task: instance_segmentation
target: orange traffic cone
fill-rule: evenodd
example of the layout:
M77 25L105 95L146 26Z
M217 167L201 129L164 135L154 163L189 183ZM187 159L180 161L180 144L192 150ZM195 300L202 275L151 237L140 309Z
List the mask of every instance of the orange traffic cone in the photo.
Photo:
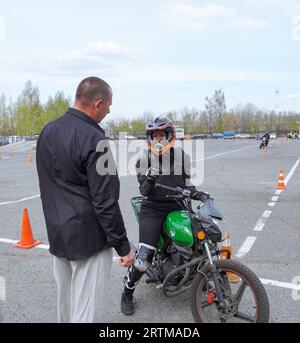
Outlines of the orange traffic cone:
M277 186L277 188L275 189L280 190L286 190L285 181L284 175L283 174L283 170L280 170L279 180Z
M230 238L230 234L228 230L226 233L226 237L222 245L221 244L221 249L225 249L229 251L231 256L232 254L232 248ZM222 252L221 255L223 259L227 259L227 252Z
M27 158L28 163L32 163L32 154L30 154L29 156L28 154L28 160Z
M42 243L39 241L34 240L33 236L30 222L28 214L27 208L24 208L23 213L23 218L21 236L21 241L15 244L13 244L14 247L24 249L30 249Z
M221 246L221 249L225 249L230 251L231 256L232 256L233 250L231 244L230 235L229 231L227 231L225 240ZM234 273L230 272L226 272L228 281L231 283L239 283L241 280L239 276ZM223 259L227 259L228 257L227 252L223 252L225 253L221 253L221 255Z

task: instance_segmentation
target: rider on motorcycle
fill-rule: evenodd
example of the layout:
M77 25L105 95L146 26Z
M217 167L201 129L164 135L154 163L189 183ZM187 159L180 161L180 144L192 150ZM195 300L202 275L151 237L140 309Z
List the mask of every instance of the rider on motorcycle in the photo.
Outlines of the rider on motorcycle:
M182 148L176 148L173 146L176 139L176 132L172 121L165 117L158 117L146 126L146 135L148 146L148 150L142 153L136 164L137 176L139 184L140 193L144 196L141 207L139 226L139 244L133 265L129 268L124 280L125 285L121 301L121 311L126 315L132 315L134 311L133 302L133 293L138 283L151 264L154 256L164 222L168 214L173 211L181 210L179 204L174 200L167 198L167 192L163 190L155 188L156 182L172 187L179 187L191 189L191 199L203 201L209 197L208 193L198 192L190 182L190 157L184 152Z
M267 148L270 138L270 135L268 131L266 131L264 135L263 135L261 139L263 140L265 137L265 147Z

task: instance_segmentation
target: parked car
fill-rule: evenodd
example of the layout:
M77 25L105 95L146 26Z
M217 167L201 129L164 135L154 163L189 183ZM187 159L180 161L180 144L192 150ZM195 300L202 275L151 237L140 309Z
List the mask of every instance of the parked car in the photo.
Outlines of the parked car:
M211 138L211 135L209 134L193 134L192 137L192 139L207 139Z
M179 140L184 140L185 135L184 132L184 128L175 127L176 135L176 139Z
M110 134L108 139L111 140L118 140L118 135L114 134Z
M138 134L137 139L143 140L146 140L146 135L142 134L143 135L139 135Z
M128 140L133 140L137 138L132 135L125 135L123 136L119 136L120 141L121 139Z
M23 140L28 141L32 141L37 139L33 136L25 136L24 135Z
M1 136L0 139L0 146L6 145L10 143L9 142L8 137L4 136Z
M231 131L225 131L223 134L223 138L226 139L235 139L235 133Z
M234 137L241 139L249 139L253 137L249 134L245 133L239 133Z
M10 143L6 140L0 140L0 146L3 146L8 144Z
M270 139L276 139L277 138L277 134L275 133L271 133L270 135Z
M213 133L211 137L213 139L218 139L223 138L223 134L221 133Z

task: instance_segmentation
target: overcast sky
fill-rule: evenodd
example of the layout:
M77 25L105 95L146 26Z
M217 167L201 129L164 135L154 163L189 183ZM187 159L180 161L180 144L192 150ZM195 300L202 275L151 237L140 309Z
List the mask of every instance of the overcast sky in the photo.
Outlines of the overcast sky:
M170 110L179 110L184 107L204 109L205 97L220 87L224 88L228 109L240 103L251 102L261 108L274 109L277 102L281 110L300 110L300 0L199 1L127 0L63 0L25 0L0 0L0 91L15 100L28 80L39 86L42 102L61 89L67 95L73 97L78 83L82 78L93 75L103 78L112 86L114 93L111 115L135 117L148 110L160 114ZM275 89L280 89L280 96L275 98Z

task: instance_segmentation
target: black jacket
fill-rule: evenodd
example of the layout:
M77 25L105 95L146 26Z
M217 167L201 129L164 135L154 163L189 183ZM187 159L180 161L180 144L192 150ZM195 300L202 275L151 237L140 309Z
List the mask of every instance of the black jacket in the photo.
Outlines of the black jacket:
M51 253L58 257L63 257L73 261L80 260L90 257L96 253L109 247L113 247L121 257L129 254L130 248L118 202L120 185L118 175L99 175L95 167L100 156L105 157L105 152L96 151L97 143L108 145L104 132L99 125L84 113L70 107L65 114L47 124L40 135L37 145L37 167L43 208L46 224Z
M163 163L162 158L163 157L155 158L151 161L151 155L148 151L142 153L136 164L137 178L140 186L139 187L140 192L145 198L143 200L143 205L154 208L178 208L178 203L174 200L167 198L167 196L170 192L159 188L155 188L155 183L159 183L168 186L186 188L191 190L195 190L195 186L190 183L190 156L184 152L181 148L176 148L172 147L170 150L170 155L166 155L166 159ZM158 170L160 175L159 174L154 182L150 180L146 177L147 171L150 166L151 166ZM153 167L151 162L155 162Z

